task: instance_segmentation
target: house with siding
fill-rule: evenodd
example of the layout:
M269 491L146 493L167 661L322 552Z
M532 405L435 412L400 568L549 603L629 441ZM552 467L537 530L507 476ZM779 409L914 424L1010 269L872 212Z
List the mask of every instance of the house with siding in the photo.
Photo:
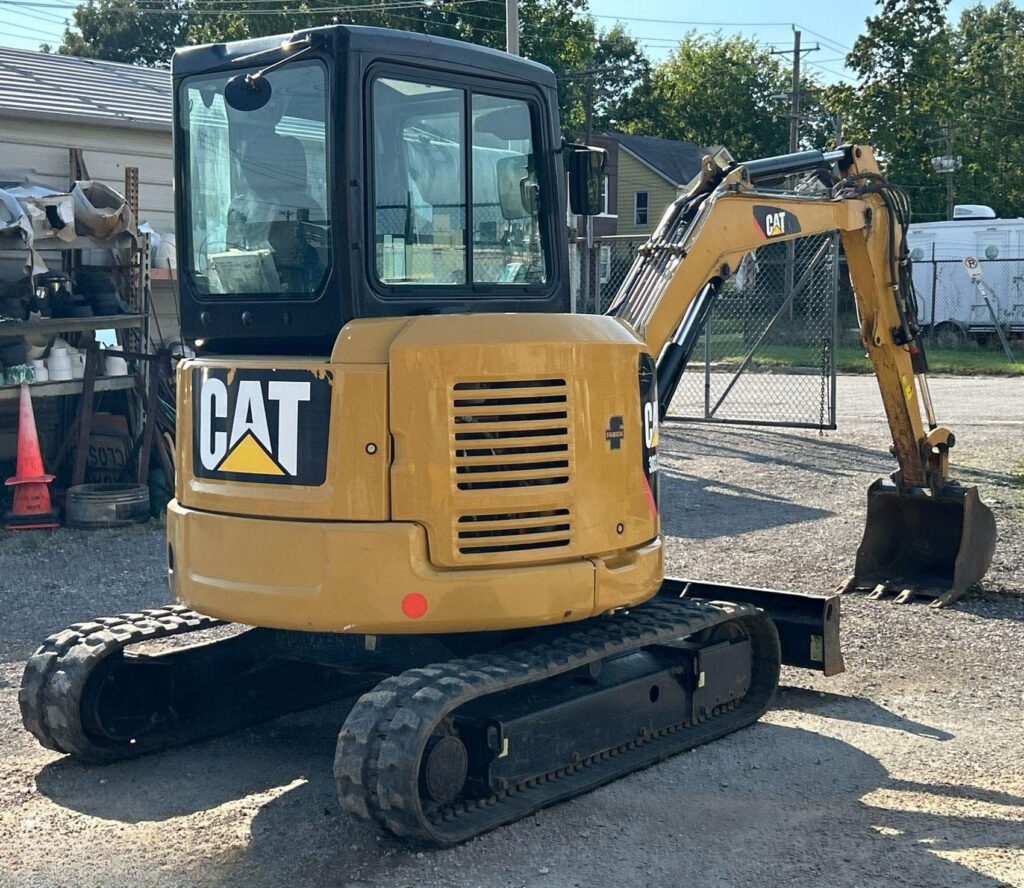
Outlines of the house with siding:
M608 135L617 145L616 183L617 235L650 235L665 211L691 179L699 172L700 162L706 150L692 142L671 140L647 136L613 133Z
M605 305L621 281L639 243L653 232L665 211L699 171L701 158L709 151L692 142L610 132L592 137L589 143L608 152L602 187L602 213L592 218L592 230L596 245L596 278L602 296L594 301ZM585 220L579 219L577 235L581 240L585 232ZM586 304L595 297L590 296L579 303Z

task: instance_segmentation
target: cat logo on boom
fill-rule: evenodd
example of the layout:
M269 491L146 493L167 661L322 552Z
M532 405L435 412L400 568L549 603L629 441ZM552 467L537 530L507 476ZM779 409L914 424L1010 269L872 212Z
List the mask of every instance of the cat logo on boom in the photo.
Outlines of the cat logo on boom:
M753 209L754 220L759 232L764 239L770 239L800 232L801 228L798 218L791 212L782 210L776 207L761 205L755 205Z
M325 481L331 392L331 379L308 371L288 370L230 370L219 368L196 368L193 372L193 470L196 477L242 481L319 485Z

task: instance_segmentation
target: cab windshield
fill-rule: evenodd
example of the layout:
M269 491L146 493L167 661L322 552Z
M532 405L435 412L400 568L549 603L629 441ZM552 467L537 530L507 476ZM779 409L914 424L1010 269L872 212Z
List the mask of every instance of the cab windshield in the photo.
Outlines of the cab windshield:
M254 110L236 110L224 100L225 85L239 70L189 78L183 83L180 107L187 148L185 200L188 269L200 294L212 296L251 294L311 297L317 293L330 265L330 223L328 203L326 127L327 105L325 66L314 61L286 65L264 75L271 88L269 102Z

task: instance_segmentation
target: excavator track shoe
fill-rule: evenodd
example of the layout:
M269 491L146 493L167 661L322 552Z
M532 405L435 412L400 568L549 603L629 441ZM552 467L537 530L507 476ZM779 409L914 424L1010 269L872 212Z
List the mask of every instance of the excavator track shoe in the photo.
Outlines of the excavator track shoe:
M528 644L407 671L382 682L355 704L339 734L334 775L342 808L389 834L429 846L450 846L751 724L765 712L779 680L780 649L775 625L761 610L745 605L688 599L662 600L582 625L544 630ZM596 677L590 665L603 663Z
M917 488L900 492L892 482L880 478L870 486L865 531L857 553L855 572L844 591L870 590L868 597L876 601L892 594L894 603L908 603L916 597L930 598L932 607L942 607L956 600L973 584L982 578L990 566L996 543L996 524L992 512L981 500L977 488L949 484L934 495Z

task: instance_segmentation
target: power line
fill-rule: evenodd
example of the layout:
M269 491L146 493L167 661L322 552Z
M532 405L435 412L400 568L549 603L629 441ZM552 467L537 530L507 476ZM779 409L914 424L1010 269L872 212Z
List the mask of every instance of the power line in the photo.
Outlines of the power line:
M68 16L62 17L52 13L33 10L28 12L16 10L7 10L8 14L25 16L31 21L48 21L56 23L62 23L66 21ZM72 7L68 9L69 14L73 11Z
M672 24L696 27L793 27L793 22L710 21L696 21L661 19L611 15L591 14L593 18L609 19L619 21L640 22L660 24Z
M49 39L53 39L54 35L51 33L43 31L22 25L16 22L9 21L3 24L5 27L18 29L27 32L33 36L40 36ZM5 36L16 36L9 34Z
M241 15L278 15L285 13L300 15L314 15L330 13L381 13L396 9L432 8L427 0L404 0L404 2L356 6L348 5L341 5L303 9L291 7L252 9L243 7L217 8L175 8L175 9L136 5L131 8L130 13L148 15L202 16ZM68 9L68 7L48 2L33 2L33 0L0 0L0 6L17 6L21 8L29 7L35 9ZM484 0L447 0L445 6L454 6L479 2ZM221 0L221 2L231 2L231 0ZM446 11L442 7L439 11Z
M796 25L800 28L810 34L829 44L831 44L839 51L852 51L852 47L845 45L834 39L813 30L812 29L802 25Z

